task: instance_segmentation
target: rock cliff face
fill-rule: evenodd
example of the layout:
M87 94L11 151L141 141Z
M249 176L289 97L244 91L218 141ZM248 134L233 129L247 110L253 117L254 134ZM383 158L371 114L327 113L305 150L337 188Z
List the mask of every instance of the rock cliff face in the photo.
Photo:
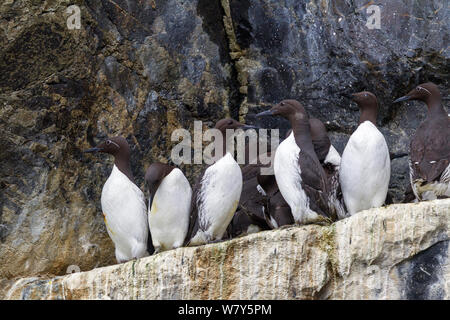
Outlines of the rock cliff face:
M416 204L399 204L383 208L368 210L328 226L311 225L263 232L225 242L193 248L181 248L126 263L50 279L25 278L9 284L3 292L4 298L13 299L450 299L450 199Z
M429 80L439 84L445 98L448 92L449 54L448 50L449 10L445 1L376 1L381 10L381 29L367 29L367 1L193 0L189 1L167 0L132 1L118 0L48 0L44 1L6 0L0 4L0 251L0 279L44 275L64 275L69 265L78 265L84 271L115 263L113 247L104 227L99 200L102 186L111 169L112 158L83 155L81 151L109 135L124 135L131 144L133 172L138 183L142 188L144 170L153 160L166 162L174 143L169 137L175 128L193 129L193 120L202 120L205 128L226 115L252 123L257 123L253 116L266 104L290 97L300 100L311 114L326 122L334 145L341 151L357 122L358 112L340 94L367 89L377 94L381 107L379 124L393 153L408 152L408 139L425 116L425 108L419 102L392 106L390 102L418 83ZM408 181L406 158L393 160L390 191L396 201L401 200ZM73 3L81 8L81 30L68 30L66 9ZM303 228L262 234L251 238L259 241L272 235L303 237ZM325 295L329 292L318 285L289 295L293 297ZM187 165L182 167L192 183L202 166ZM287 123L274 119L259 124L269 127L280 126L287 131ZM242 239L230 243L226 249L247 241ZM327 275L311 274L319 280ZM320 227L308 227L313 234ZM201 249L185 249L191 254ZM409 243L404 250L414 250ZM313 245L314 237L306 241Z

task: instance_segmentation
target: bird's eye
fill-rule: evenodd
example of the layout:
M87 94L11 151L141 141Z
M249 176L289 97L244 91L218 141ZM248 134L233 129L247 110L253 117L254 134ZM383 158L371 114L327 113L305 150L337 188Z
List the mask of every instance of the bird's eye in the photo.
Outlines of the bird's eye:
M110 145L111 143L110 139L109 141L108 139L106 142L106 145Z
M420 87L417 87L416 90L419 91L423 88Z
M281 102L280 105L283 106L286 104L283 102Z

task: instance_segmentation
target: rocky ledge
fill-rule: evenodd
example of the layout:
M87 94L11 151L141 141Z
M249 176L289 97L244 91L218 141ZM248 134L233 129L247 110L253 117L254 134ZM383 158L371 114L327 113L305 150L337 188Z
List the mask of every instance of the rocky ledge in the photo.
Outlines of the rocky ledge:
M192 248L181 248L126 263L48 279L38 278L24 278L9 282L0 294L6 299L450 299L450 253L449 249L450 199L413 204L400 204L364 211L352 217L327 226L310 225L263 232L225 242Z

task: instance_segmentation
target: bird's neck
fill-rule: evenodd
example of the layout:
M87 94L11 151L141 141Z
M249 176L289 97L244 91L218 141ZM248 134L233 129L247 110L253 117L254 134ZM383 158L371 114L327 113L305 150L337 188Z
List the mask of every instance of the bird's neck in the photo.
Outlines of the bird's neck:
M428 111L428 115L438 115L445 114L446 116L446 113L443 107L442 102L442 98L439 96L433 95L430 97L425 102L427 105Z
M378 111L378 107L375 101L372 105L366 106L363 108L361 108L361 112L360 116L359 123L360 124L366 121L370 121L371 122L376 126L377 115Z
M134 183L134 180L133 175L131 170L130 157L129 155L125 154L120 154L116 156L115 157L115 164L118 169L124 174Z
M304 151L315 154L314 152L314 148L312 142L310 130L310 125L308 120L304 120L298 121L295 123L291 123L292 128L295 140L296 143L301 150Z

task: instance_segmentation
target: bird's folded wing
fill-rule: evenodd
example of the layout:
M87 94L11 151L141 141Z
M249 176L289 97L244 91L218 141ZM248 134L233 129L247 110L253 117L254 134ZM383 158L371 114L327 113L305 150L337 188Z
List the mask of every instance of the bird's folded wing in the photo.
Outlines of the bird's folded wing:
M411 157L412 177L413 181L421 179L429 183L438 180L441 175L446 169L450 162L450 131L444 129L440 132L431 132L429 136L425 137L415 137L411 144ZM433 128L433 131L435 131L439 128ZM432 139L428 137L435 137Z

